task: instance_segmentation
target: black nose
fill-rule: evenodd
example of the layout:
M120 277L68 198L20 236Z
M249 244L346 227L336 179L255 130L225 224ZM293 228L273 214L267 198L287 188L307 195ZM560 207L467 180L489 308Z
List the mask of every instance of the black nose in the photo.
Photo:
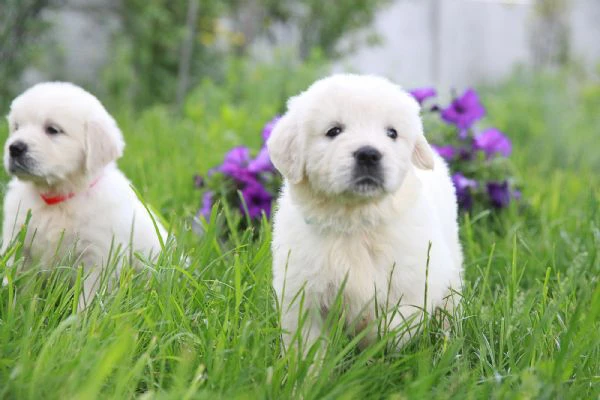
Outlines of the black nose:
M378 150L373 147L369 146L363 146L354 152L353 154L359 165L368 166L374 166L378 164L382 157L382 155Z
M20 141L15 142L9 146L9 152L11 157L15 157L15 158L20 156L27 151L27 146L24 142Z

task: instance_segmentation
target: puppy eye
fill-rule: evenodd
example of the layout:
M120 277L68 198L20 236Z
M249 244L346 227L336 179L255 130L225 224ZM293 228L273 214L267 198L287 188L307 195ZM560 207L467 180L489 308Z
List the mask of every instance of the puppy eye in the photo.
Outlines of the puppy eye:
M15 122L13 126L13 131L17 131L19 128L19 127L18 123Z
M335 126L333 127L327 131L326 136L330 138L333 138L337 136L342 133L343 128L339 126Z
M61 129L56 127L56 126L51 125L47 125L45 128L45 132L50 135L55 135L61 133L62 133L62 131Z
M391 128L387 128L386 131L387 136L394 140L398 137L398 135L397 131L393 128L389 127Z

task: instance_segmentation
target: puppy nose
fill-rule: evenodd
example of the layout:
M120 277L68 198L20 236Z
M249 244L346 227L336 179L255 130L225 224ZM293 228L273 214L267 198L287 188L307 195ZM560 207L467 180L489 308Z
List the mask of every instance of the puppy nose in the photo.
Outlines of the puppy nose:
M9 146L9 152L11 157L18 157L20 156L27 151L27 146L24 142L20 141L16 141Z
M377 165L381 158L382 158L382 154L378 150L371 146L363 146L354 152L353 155L357 161L358 165L368 166L372 166Z

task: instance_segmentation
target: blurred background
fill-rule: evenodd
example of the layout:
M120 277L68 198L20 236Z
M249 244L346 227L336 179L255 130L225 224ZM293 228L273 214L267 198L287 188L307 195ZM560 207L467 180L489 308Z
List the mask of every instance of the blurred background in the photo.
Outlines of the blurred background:
M181 103L190 90L203 79L223 80L229 60L242 57L257 62L282 62L276 55L284 53L285 63L300 63L318 54L322 61L330 63L332 69L383 74L408 87L437 86L440 90L500 82L521 66L537 69L561 67L574 64L588 70L594 69L600 57L600 0L340 0L333 2L312 0L1 0L0 5L0 103L5 111L7 100L25 87L41 80L56 79L73 81L105 96L129 100L140 106L156 103Z
M197 206L198 195L193 192L191 181L194 171L202 174L221 162L224 152L243 143L256 151L261 147L261 127L285 109L285 99L306 87L314 80L335 70L383 74L407 88L436 87L443 103L470 86L478 89L488 113L484 124L492 124L507 134L514 143L513 157L522 181L527 166L535 166L540 176L554 169L600 171L600 152L594 151L600 132L600 0L119 0L0 0L0 112L6 115L11 99L29 85L42 80L69 80L96 94L120 123L129 147L120 165L137 185L166 211L190 205L190 214ZM154 166L155 160L168 161L168 169ZM147 183L162 178L161 186Z

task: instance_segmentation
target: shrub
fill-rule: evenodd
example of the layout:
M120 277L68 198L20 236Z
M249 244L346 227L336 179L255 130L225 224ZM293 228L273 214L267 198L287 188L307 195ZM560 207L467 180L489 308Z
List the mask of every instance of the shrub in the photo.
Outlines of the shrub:
M265 125L262 133L263 145L255 158L250 157L250 150L245 146L238 146L229 151L225 156L222 164L210 170L205 179L200 176L195 177L196 187L204 189L201 208L198 214L208 219L211 213L212 207L217 198L226 203L233 206L241 213L246 215L249 219L254 220L261 218L263 214L269 219L271 212L272 204L281 185L281 179L271 162L266 146L266 141L279 118L276 117Z
M429 105L437 94L434 88L423 88L410 91L414 98L422 105L424 112L424 128L434 149L449 165L460 209L467 212L474 208L491 208L499 209L507 207L513 199L519 199L521 195L514 178L509 157L512 151L512 143L504 133L493 127L477 129L475 124L486 115L486 109L480 101L478 93L472 89L467 90L459 96L454 95L451 103L444 107L438 104Z

